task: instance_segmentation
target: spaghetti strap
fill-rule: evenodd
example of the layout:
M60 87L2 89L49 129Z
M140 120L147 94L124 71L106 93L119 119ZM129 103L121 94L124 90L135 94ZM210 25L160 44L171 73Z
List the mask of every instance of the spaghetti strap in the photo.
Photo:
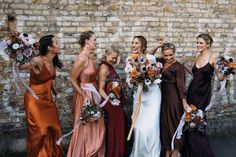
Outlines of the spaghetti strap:
M212 55L212 52L210 56L209 55L208 64Z

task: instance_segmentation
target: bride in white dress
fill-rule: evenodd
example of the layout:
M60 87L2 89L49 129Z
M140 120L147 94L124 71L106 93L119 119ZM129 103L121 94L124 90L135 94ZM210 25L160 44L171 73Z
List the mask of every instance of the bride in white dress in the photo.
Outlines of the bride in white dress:
M158 85L156 84L150 84L148 87L148 91L146 92L142 92L141 95L141 106L140 111L134 125L134 140L133 147L131 152L130 157L159 157L160 155L161 148L160 135L160 118L161 96L161 92ZM143 36L136 36L133 38L132 45L132 51L133 53L137 53L140 55L146 56L147 59L152 61L156 63L155 58L153 55L146 54L147 41L146 40ZM133 112L132 119L134 122L134 113L136 109L137 105L137 93L134 93L134 97Z

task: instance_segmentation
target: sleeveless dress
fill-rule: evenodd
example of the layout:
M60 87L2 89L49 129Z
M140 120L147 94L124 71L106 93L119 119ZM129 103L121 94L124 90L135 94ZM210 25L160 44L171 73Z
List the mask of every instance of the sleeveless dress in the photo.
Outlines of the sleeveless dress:
M30 93L26 92L24 96L24 102L27 120L28 122L28 128L27 151L27 157L59 157L62 155L62 151L61 146L56 145L56 141L57 141L61 135L61 130L56 106L53 101L51 89L53 84L53 80L57 74L51 74L44 63L41 72L37 75L32 69L30 72L30 79L29 86L35 93L39 98L39 100L35 99Z
M162 146L164 150L171 150L171 146L172 138L179 124L182 115L184 111L182 101L182 99L186 99L185 73L184 68L180 63L176 61L175 63L174 63L162 72L162 80L161 84L162 96L161 117L161 126L160 124L161 132L161 140ZM183 144L183 140L179 140L175 139L175 143L174 144L175 148L180 148Z
M161 92L159 86L155 84L152 84L148 86L148 91L146 92L142 92L142 96L141 107L137 120L134 126L134 138L133 147L131 152L130 157L159 157L160 155L161 148L160 135L160 118L161 96ZM134 96L133 111L135 111L136 106L137 102L136 91L133 96ZM155 57L152 55L147 55L148 60L153 56L155 61Z
M211 81L214 73L214 69L209 62L204 66L200 68L197 68L195 63L194 67L193 65L192 71L194 75L194 77L189 86L187 93L187 101L189 105L194 104L198 109L202 109L204 111L208 104L209 104L211 96ZM205 133L201 133L193 130L194 131L188 131L185 133L186 141L186 157L214 157L214 154L209 144L208 138L205 130Z
M124 157L125 149L125 115L123 110L122 101L121 104L118 106L113 106L109 101L104 107L105 110L107 114L108 122L106 128L107 128L106 133L106 157ZM105 92L108 93L108 89L107 85L109 82L116 81L120 81L120 77L119 76L116 72L112 65L109 64L105 62L101 63L104 64L108 67L109 71L109 75L108 75L105 88Z
M104 157L105 153L105 141L104 143L105 130L103 118L100 118L99 120L92 122L87 123L86 125L82 125L82 123L73 133L70 143L67 155L67 157ZM92 58L88 57L88 65L81 73L78 79L78 84L81 86L86 83L92 83L97 89L97 83L96 79L97 75L97 70L94 63ZM74 110L74 127L78 125L80 115L84 100L83 96L77 93L75 93ZM84 91L86 94L90 99L90 100L94 100L91 91Z

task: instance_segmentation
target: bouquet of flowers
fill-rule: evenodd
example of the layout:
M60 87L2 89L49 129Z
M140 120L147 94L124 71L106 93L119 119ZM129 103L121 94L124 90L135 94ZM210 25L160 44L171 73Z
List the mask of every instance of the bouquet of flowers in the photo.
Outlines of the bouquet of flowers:
M161 63L156 61L155 59L153 60L146 58L148 57L139 56L138 54L134 53L132 53L128 58L128 62L125 68L125 71L128 75L126 81L131 88L133 88L137 89L139 83L142 83L143 85L143 90L144 92L148 91L148 85L150 85L152 83L160 83L161 81L161 70L163 67Z
M6 38L1 42L1 46L6 54L10 57L8 58L15 60L13 61L20 64L24 64L31 61L31 60L38 52L38 46L39 46L31 36L25 33L14 32L10 32Z
M185 118L185 124L183 128L183 132L190 130L196 130L203 133L205 132L205 127L207 123L205 122L204 117L204 113L201 109L197 109L194 105L191 105L191 112L187 112Z
M119 81L112 81L107 84L108 92L109 94L108 95L111 101L111 104L115 106L118 106L120 104L120 100L119 100L121 96L122 85L121 84Z
M219 57L219 59L217 61L216 65L216 69L224 75L236 74L235 73L236 67L236 63L233 63L233 58L231 57Z
M98 120L102 115L101 109L96 105L94 105L89 101L88 101L83 105L82 110L80 114L80 122L81 120L82 124L86 124L88 122L92 122Z

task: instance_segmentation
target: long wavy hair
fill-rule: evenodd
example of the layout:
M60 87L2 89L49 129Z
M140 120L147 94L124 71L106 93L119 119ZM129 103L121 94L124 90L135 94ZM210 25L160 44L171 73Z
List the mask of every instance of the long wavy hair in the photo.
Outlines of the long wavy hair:
M48 51L48 46L52 46L53 42L53 38L56 36L53 35L45 35L47 36L43 36L39 41L39 53L40 51L39 55L43 56L47 54L49 50ZM55 55L54 59L53 57L53 65L59 68L62 68L62 63L59 58L58 55Z

